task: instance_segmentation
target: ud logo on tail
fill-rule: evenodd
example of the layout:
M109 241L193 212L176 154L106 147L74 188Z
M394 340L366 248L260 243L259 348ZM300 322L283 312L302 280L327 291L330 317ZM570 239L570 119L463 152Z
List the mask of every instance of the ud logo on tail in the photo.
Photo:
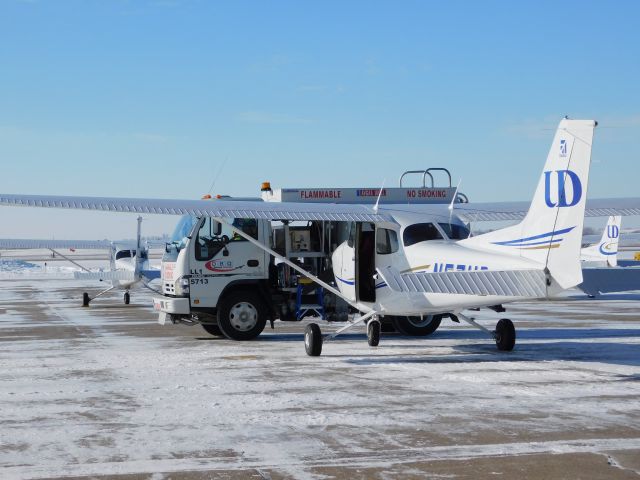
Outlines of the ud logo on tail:
M608 225L607 228L607 232L608 238L613 239L618 238L619 236L619 227L616 225Z
M560 142L560 157L566 157L567 155L567 143L565 139L561 139Z
M580 201L582 194L582 187L580 179L576 173L570 170L556 170L557 186L557 202L554 202L551 198L551 184L554 171L544 171L545 181L545 200L546 204L549 208L562 207L571 207L575 205ZM567 201L566 194L566 178L570 179L572 186L573 196L570 202Z

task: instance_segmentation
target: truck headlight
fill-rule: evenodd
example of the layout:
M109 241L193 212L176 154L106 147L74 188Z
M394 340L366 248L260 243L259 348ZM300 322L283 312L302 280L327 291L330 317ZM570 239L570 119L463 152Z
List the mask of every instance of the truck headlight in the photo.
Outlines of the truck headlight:
M190 280L189 276L182 276L177 279L175 283L175 296L188 296L190 292Z

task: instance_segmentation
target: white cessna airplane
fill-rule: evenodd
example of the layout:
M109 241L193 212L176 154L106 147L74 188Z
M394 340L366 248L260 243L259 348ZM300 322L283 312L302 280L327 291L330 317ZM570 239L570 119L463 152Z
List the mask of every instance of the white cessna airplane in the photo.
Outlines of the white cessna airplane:
M501 319L493 332L461 313L464 309L492 306L519 300L545 298L577 285L582 281L580 257L581 239L585 212L591 216L619 214L640 215L640 198L586 201L591 148L596 121L563 119L559 125L532 201L528 207L518 203L451 204L449 208L435 205L388 205L275 203L249 200L225 201L72 197L0 194L0 204L4 205L183 215L198 217L208 216L226 225L239 235L343 299L360 312L361 316L323 339L317 324L309 324L305 331L305 347L308 355L320 355L324 341L361 322L366 322L369 345L378 345L380 330L380 315L421 316L445 314L456 320L461 319L489 334L501 350L511 350L515 343L515 328L509 319ZM338 247L333 254L333 267L338 289L316 277L232 225L233 218L294 221L303 220L354 222L352 239ZM519 224L475 237L465 238L465 222L480 220L508 220L523 219ZM434 224L448 224L451 235L445 240L425 241L434 237Z
M605 226L602 236L599 242L585 247L581 250L581 260L584 262L593 262L604 263L611 267L617 266L617 257L619 240L621 223L621 216L609 216L607 223Z
M111 282L111 286L91 298L87 292L83 292L83 306L88 308L90 301L115 289L125 290L123 297L125 305L130 303L130 288L139 283L155 292L157 292L146 284L153 280L160 277L160 270L149 269L148 246L141 243L141 227L142 217L138 217L137 238L135 245L117 243L106 240L93 241L89 240L57 240L35 239L0 239L0 249L20 250L25 249L46 249L79 267L82 271L74 273L74 278L81 279L88 279ZM108 249L110 253L110 271L91 271L69 256L62 254L59 249Z

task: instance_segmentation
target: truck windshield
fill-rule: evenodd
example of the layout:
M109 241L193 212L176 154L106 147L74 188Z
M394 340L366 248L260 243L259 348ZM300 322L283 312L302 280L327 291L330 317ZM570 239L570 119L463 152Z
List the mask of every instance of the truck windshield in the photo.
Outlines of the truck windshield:
M197 217L189 216L183 216L178 223L172 235L171 239L172 243L176 244L179 249L183 248L186 243L187 237L191 232L194 226L197 221Z

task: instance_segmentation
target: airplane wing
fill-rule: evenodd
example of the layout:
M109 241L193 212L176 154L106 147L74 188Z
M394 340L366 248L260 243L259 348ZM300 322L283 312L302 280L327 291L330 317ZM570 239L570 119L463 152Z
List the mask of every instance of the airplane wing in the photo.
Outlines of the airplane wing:
M392 218L382 206L376 214L372 207L367 205L349 204L276 202L265 202L258 200L190 200L94 197L0 194L0 205L73 209L154 214L206 216L226 218L252 218L270 220L308 221L313 220L375 222L393 222ZM529 209L529 202L496 202L494 203L459 203L453 205L454 212L467 222L482 221L521 220ZM588 200L585 215L590 217L616 215L640 215L640 197Z
M583 279L583 283L577 286L582 290L589 295L595 295L599 293L607 293L640 290L640 268L634 267L604 267L600 268L582 268Z
M141 275L145 277L146 279L150 281L161 278L161 270L155 269L153 270L142 270L140 271Z
M486 296L490 295L524 297L546 297L546 274L541 270L479 271L458 271L426 273L412 273L402 274L391 266L382 270L377 269L378 274L385 283L394 291L406 293L435 293L460 294Z
M95 241L81 240L56 240L34 239L0 239L0 249L12 250L31 249L107 249L111 248L111 242L104 240Z
M111 270L113 271L95 272L88 272L82 271L83 272L74 271L74 279L93 280L108 280L135 281L135 274L133 271L123 270Z
M392 217L382 212L375 214L371 206L352 204L288 203L265 202L256 200L251 201L219 200L190 200L82 197L0 194L0 205L76 209L155 214L206 216L225 218L252 218L270 220L308 221L312 220L374 222L393 222Z
M488 221L521 220L526 214L530 206L530 202L494 202L490 203L458 203L453 205L454 212L465 221L469 222L480 221ZM587 199L585 214L586 217L595 217L617 215L640 215L640 197L627 197L627 198Z

